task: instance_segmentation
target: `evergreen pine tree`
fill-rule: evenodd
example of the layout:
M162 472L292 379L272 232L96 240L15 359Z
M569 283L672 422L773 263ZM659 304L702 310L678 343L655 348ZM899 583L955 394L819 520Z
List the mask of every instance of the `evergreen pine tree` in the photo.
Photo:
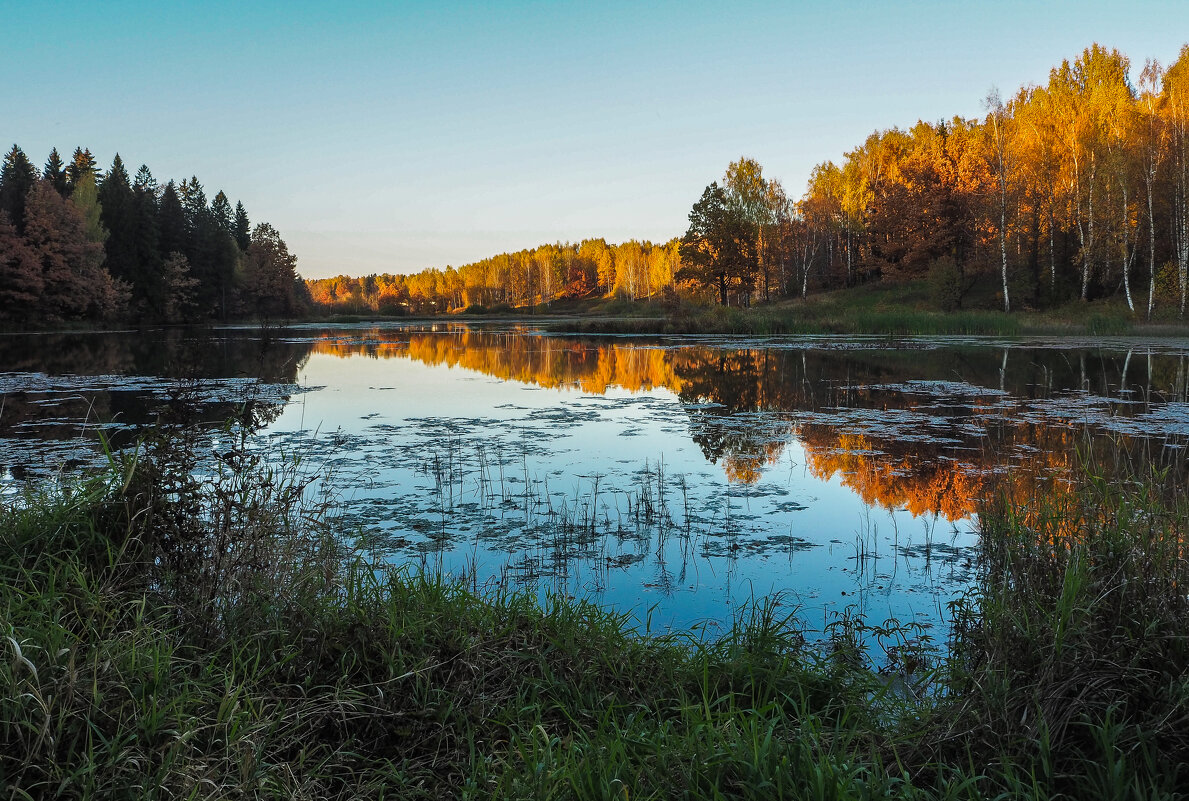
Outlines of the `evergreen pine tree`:
M143 164L139 168L133 183L133 189L139 192L145 192L150 193L156 196L158 188L156 181L147 165Z
M194 226L198 223L199 219L208 209L206 196L203 187L195 175L188 179L183 179L178 188L179 197L186 215L188 227L193 231Z
M102 179L97 180L97 183L100 187L115 186L130 190L131 188L131 182L121 157L118 153L114 157L112 165Z
M245 290L248 303L256 314L265 320L293 314L297 309L298 301L296 293L296 257L290 254L285 243L275 228L266 223L260 223L253 230L245 267Z
M234 239L229 232L216 228L212 233L211 249L212 253L212 265L215 284L215 302L220 316L224 318L236 312L236 276L242 256Z
M183 180L177 188L186 223L186 241L184 253L189 263L191 275L198 283L195 293L195 301L199 314L205 316L214 313L219 306L220 294L215 266L216 256L213 249L214 235L218 230L209 208L204 190L196 175Z
M233 212L226 194L220 190L211 203L210 214L213 225L210 235L212 239L209 243L212 275L216 285L216 303L222 317L226 318L228 314L236 312L235 293L236 275L243 255L240 251L234 239L234 223Z
M89 176L96 183L99 177L97 173L95 160L89 150L76 147L72 157L72 162L66 168L69 192L72 194L77 186Z
M225 228L220 222L218 209L208 205L203 187L195 175L180 184L179 195L187 226L187 243L185 253L189 262L190 276L198 282L195 292L195 301L199 314L226 317L229 311L234 311L234 278L240 254L230 232L230 220ZM222 214L229 215L230 210L224 194Z
M246 252L251 242L251 233L250 222L243 205L242 202L237 202L235 212L233 226L233 235L238 246L242 252Z
M65 167L55 146L51 151L44 168L42 176L45 180L49 181L54 188L58 191L60 195L65 196L68 192L68 181Z
M126 170L120 157L117 153L98 190L98 199L100 206L100 218L108 233L105 243L105 266L114 278L122 279L132 284L135 294L137 280L141 271L137 262L135 211L133 205L133 193Z
M4 157L3 165L0 169L0 211L6 214L10 222L19 233L24 233L26 198L37 178L35 169L21 149L15 143L12 148Z
M211 204L211 212L216 223L220 229L230 234L233 229L233 213L227 197L223 191L219 191L216 195Z
M166 185L161 195L158 214L159 247L158 251L163 260L173 253L187 253L187 229L185 213L174 183L171 179Z
M160 215L156 181L147 165L142 165L138 171L132 186L132 203L134 222L134 244L137 273L132 278L132 309L139 320L168 319L166 283L163 267L165 258L160 251Z

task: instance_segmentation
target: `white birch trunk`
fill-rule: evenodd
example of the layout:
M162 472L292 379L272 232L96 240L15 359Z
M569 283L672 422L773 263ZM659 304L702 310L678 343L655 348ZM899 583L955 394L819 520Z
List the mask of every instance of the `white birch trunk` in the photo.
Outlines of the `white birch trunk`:
M1128 215L1128 195L1125 182L1122 187L1122 193L1123 203L1122 207L1123 243L1122 264L1123 278L1126 300L1130 311L1134 313L1135 309L1131 291L1129 278L1131 265L1134 257L1130 242L1130 231Z

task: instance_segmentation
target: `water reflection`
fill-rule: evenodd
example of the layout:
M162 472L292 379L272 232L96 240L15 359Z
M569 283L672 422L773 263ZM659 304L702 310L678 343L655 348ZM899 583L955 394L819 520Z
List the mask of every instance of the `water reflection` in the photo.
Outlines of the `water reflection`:
M183 396L192 404L194 424L216 424L252 405L252 415L264 424L274 421L296 389L296 378L310 351L309 343L285 342L251 332L172 329L147 333L135 332L0 335L0 474L19 479L53 474L59 469L93 462L99 454L98 437L102 433L108 447L120 449L134 443L140 429L156 421L165 405Z
M943 620L945 605L969 580L975 501L1007 473L1016 492L1059 492L1079 448L1095 442L1133 461L1169 451L1181 453L1189 434L1186 343L1009 342L851 338L781 340L552 337L517 327L301 327L282 331L236 330L0 337L0 464L8 465L1 484L97 454L96 431L126 444L183 388L197 397L201 420L218 421L252 403L268 425L261 438L309 460L343 501L344 527L363 536L377 559L420 561L427 566L571 595L588 594L625 609L651 610L660 625L723 620L748 596L787 591L811 624L823 625L842 608L934 624Z
M471 370L510 381L597 394L616 388L634 392L665 388L681 399L691 438L710 462L721 465L730 482L754 485L795 440L803 448L810 473L825 482L837 475L867 503L920 515L938 513L951 522L968 517L991 476L1010 470L1016 475L1049 476L1068 468L1077 445L1091 434L1114 434L1121 448L1137 437L1158 440L1160 447L1182 447L1189 433L1186 356L1184 350L1123 347L985 345L946 346L928 342L889 344L865 341L738 348L725 344L689 346L626 341L553 338L522 332L477 331L461 328L434 332L372 330L361 334L326 334L315 340L313 352L341 357L401 358Z

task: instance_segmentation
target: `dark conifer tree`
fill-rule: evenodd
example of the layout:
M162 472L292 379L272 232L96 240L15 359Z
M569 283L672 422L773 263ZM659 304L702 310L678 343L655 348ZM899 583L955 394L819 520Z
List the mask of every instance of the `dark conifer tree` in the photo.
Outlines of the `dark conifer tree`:
M105 266L110 274L133 285L134 291L141 273L136 245L136 222L132 188L121 158L117 153L112 164L98 189L101 221L109 233L105 243Z
M211 212L215 221L221 230L231 233L233 229L233 213L227 197L223 191L219 191L216 195L211 204Z
M55 146L51 152L44 167L42 177L49 182L58 191L60 195L66 196L68 192L68 181L65 167Z
M681 279L695 281L707 287L718 287L720 305L728 305L728 289L735 285L750 290L751 277L754 273L755 258L754 254L755 234L753 226L747 221L739 205L732 202L728 194L715 182L706 187L701 198L693 207L689 215L690 225L680 245L683 264L678 274Z
M159 213L156 182L146 165L141 165L133 184L134 245L138 272L133 281L133 295L134 309L141 319L155 319L165 316L165 305L168 301L165 291L162 267L164 260L160 252Z
M87 175L93 176L97 184L100 178L97 172L95 160L89 150L76 147L72 157L72 162L66 168L69 189L72 194L74 189Z
M266 223L260 223L253 230L245 267L245 287L246 299L250 309L263 319L272 319L291 315L297 310L298 302L296 287L296 257L290 254L285 243L275 228Z
M213 243L213 238L217 228L208 205L204 189L196 176L182 180L178 187L178 194L184 214L186 227L186 239L184 253L190 266L192 277L198 282L194 298L199 315L210 316L218 308L219 295Z
M236 285L236 274L241 254L231 234L216 227L210 239L211 259L215 284L213 290L215 304L213 308L223 319L237 311Z
M188 179L183 179L178 188L178 193L186 215L188 227L192 230L199 220L208 210L208 205L204 189L195 175Z
M15 143L11 150L5 155L3 165L0 169L0 211L6 214L10 222L23 235L25 228L25 213L26 199L37 178L36 170L21 149Z
M121 157L117 152L110 169L97 184L100 188L101 194L104 187L117 187L123 190L131 191L131 182Z
M208 206L204 189L195 175L181 184L179 193L186 219L188 233L186 254L189 264L192 278L198 282L194 298L200 314L224 317L234 309L234 279L239 253L229 231L221 225L213 208Z
M243 205L241 201L236 203L235 213L233 227L233 233L236 243L241 251L246 252L251 242L251 233L250 222Z
M218 191L211 205L211 216L215 226L214 240L211 244L215 278L218 285L218 303L221 315L225 317L230 313L237 311L236 277L242 256L234 237L234 215L228 199L224 192Z
M186 218L174 181L169 181L162 192L159 205L158 221L159 241L159 252L163 259L174 253L186 254L188 242Z
M133 188L136 192L152 194L155 198L158 190L158 186L156 181L147 165L143 164L139 168L133 183Z

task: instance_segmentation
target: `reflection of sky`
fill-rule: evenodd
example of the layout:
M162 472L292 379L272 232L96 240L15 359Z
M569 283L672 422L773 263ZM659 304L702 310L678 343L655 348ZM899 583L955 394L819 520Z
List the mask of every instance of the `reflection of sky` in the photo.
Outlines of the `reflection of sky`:
M930 542L948 545L953 535L946 521L865 506L838 474L823 482L809 474L806 451L793 439L755 485L730 485L721 465L712 464L690 438L687 413L674 394L665 388L636 393L614 388L602 395L500 380L464 368L428 365L405 358L376 359L312 353L297 381L310 390L288 405L270 431L307 441L311 431L324 446L337 435L337 447L309 449L337 465L346 507L364 509L365 524L414 544L427 541L426 525L446 535L449 544L424 562L453 572L476 567L480 580L496 577L524 556L548 556L548 544L499 545L484 535L481 509L434 516L433 477L415 468L437 454L445 459L452 438L464 471L477 469L477 447L504 454L510 491L520 493L524 471L542 494L547 481L552 503L574 505L590 497L596 473L599 477L599 504L611 519L626 516L627 494L638 487L638 472L663 460L669 508L680 529L686 501L696 519L689 542L671 532L662 542L655 531L643 539L607 536L594 557L572 562L563 580L544 578L539 587L594 598L662 625L683 627L710 620L712 629L725 623L746 600L783 591L790 612L797 605L809 626L820 629L834 612L855 604L875 624L890 618L938 620L938 608L964 587L968 575L943 559L945 548L935 551L930 571L915 550ZM474 473L463 478L454 503L478 502L478 479ZM415 549L397 548L392 560L418 559ZM627 566L606 567L607 559L644 557ZM955 544L969 547L973 534L960 534ZM676 484L680 474L687 481L686 500Z

